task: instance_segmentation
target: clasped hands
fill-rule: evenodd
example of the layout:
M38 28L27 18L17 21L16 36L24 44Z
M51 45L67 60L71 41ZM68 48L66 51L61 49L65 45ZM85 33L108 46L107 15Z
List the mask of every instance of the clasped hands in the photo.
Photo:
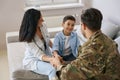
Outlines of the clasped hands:
M63 64L64 64L64 62L62 58L62 57L55 53L54 53L50 61L51 64L56 68L57 68Z

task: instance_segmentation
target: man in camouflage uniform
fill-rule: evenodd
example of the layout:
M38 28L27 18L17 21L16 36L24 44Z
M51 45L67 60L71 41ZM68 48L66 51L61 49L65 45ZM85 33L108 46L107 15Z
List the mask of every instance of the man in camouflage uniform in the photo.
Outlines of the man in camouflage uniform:
M94 8L91 8L84 11L81 16L81 30L83 34L83 35L89 40L85 43L79 48L78 55L77 59L73 61L69 64L65 65L62 65L58 57L56 55L54 62L54 67L55 65L57 69L59 74L60 80L120 80L120 55L118 54L117 45L116 43L101 32L100 27L101 29L102 16L101 12L98 10Z

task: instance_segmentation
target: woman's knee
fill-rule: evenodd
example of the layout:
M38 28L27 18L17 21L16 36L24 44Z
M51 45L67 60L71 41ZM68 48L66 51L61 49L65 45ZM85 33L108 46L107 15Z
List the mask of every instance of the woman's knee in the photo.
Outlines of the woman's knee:
M53 66L50 72L51 73L56 73L56 70Z
M50 72L49 74L49 78L50 76L51 78L56 76L56 69L53 67Z

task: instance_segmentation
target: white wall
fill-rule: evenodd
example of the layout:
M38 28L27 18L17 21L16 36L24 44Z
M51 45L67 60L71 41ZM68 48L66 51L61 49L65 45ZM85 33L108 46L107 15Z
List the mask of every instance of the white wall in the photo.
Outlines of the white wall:
M84 3L84 8L87 9L85 8L90 8L92 5L93 0L82 0L82 3Z
M120 0L93 0L93 4L92 2L93 6L94 7L100 9L104 16L104 19L108 19L112 21L116 24L120 25Z
M19 29L20 23L24 12L23 7L24 9L24 0L0 0L0 50L5 49L6 48L5 43L5 33L9 31L15 31Z
M5 43L5 33L9 31L18 31L20 26L20 25L24 12L23 7L24 9L24 0L0 0L0 51L3 47L3 49L6 48ZM111 20L115 23L120 25L120 5L119 7L120 0L83 0L81 1L85 4L85 8L88 8L93 6L94 7L100 9L104 16L104 18L107 18ZM57 19L57 20L58 21L53 24L50 22L48 21L50 20L51 22L51 19L51 18L45 18L45 20L46 20L49 22L46 22L50 25L47 27L52 27L52 25L56 26L57 25L61 25L62 18L61 16L61 19ZM56 16L55 19L53 18L52 19L54 19L52 22L54 22L56 20Z

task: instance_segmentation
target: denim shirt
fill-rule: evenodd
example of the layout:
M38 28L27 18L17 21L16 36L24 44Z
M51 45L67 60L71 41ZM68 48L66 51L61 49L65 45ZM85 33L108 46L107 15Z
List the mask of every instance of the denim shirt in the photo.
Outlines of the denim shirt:
M57 53L61 56L63 56L64 52L65 47L64 49L65 45L65 40L66 38L62 30L61 32L57 33L54 40L52 51L56 51L55 50L59 52ZM69 40L70 46L72 50L72 55L73 53L74 57L77 57L78 53L78 48L80 44L80 42L78 38L77 33L73 32L71 32Z

